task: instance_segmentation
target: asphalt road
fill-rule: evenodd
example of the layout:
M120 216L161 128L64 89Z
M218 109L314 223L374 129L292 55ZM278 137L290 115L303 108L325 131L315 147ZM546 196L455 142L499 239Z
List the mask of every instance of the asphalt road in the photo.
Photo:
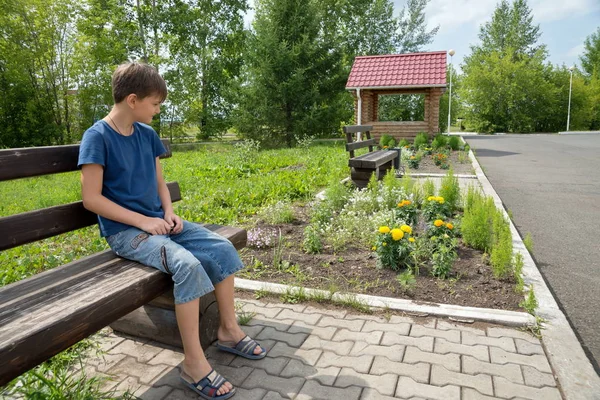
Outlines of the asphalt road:
M576 333L596 371L600 373L600 144L600 135L503 135L499 136L474 136L465 138L475 151L476 156L486 175L505 205L512 213L514 223L523 238L529 231L534 241L534 258L543 276Z

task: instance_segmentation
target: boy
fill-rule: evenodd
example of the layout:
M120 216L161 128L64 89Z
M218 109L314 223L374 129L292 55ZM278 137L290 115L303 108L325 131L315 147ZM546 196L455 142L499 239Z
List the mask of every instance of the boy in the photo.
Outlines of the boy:
M244 267L236 251L228 240L200 226L183 220L174 213L168 189L162 175L161 165L158 157L166 151L155 131L148 125L160 110L160 105L168 95L165 82L155 69L145 64L129 63L119 66L113 74L112 83L114 105L109 114L86 131L81 142L78 164L81 168L82 197L85 208L97 214L101 233L113 251L118 255L158 269L172 276L174 283L175 312L184 348L185 359L182 366L181 380L204 399L227 399L235 394L235 388L211 368L203 353L199 337L199 297L214 290L220 313L220 325L218 331L218 348L251 359L265 358L266 351L256 342L244 334L237 322L234 307L234 273Z

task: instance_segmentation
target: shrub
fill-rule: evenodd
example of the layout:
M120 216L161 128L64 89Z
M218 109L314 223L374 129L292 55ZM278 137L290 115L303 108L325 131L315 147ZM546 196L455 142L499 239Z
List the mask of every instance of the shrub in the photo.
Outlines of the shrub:
M522 271L524 264L523 255L520 253L516 253L514 261L514 277L516 281L515 291L518 293L522 293L524 288L524 281L522 275Z
M397 228L391 228L387 226L380 226L375 245L371 249L377 253L377 264L379 268L387 268L396 271L401 269L410 267L412 259L411 254L414 248L415 239L411 237L412 229L407 224Z
M496 277L507 277L512 271L512 254L513 250L512 243L512 236L509 225L500 211L496 210L494 217L492 242L492 246L490 252L490 262L493 272Z
M395 140L391 135L387 134L383 134L380 138L380 140L379 144L381 148L393 147L394 144L395 146ZM392 140L394 142L393 145L391 144Z
M459 208L460 204L460 188L458 178L454 177L453 170L449 170L445 177L442 180L440 190L439 192L440 196L444 198L450 209L450 212L453 212Z
M493 218L496 209L492 198L483 196L478 190L470 187L467 197L462 223L462 234L464 242L473 248L487 252L490 250L492 241L492 229Z
M410 147L410 143L407 139L403 139L399 142L398 146L403 148L408 147Z
M432 142L432 148L436 150L444 148L447 146L447 137L441 134L437 134Z
M450 148L454 151L458 150L460 146L460 140L458 136L450 136L447 143Z
M443 219L451 216L450 208L443 197L437 196L428 196L422 207L423 218L424 217L426 221L430 222L437 219Z
M395 211L395 215L396 221L402 221L406 224L411 225L416 225L418 216L416 204L410 200L405 199L397 204Z
M432 274L437 277L444 278L448 277L450 274L452 266L458 256L456 250L455 250L457 243L456 239L446 234L440 236L433 236L431 239L435 246L432 256Z
M423 132L421 132L416 136L414 140L413 145L417 150L425 148L428 144L429 142L429 138L427 134Z
M523 240L525 246L528 251L532 256L533 254L533 248L534 246L532 237L530 233L528 232Z
M312 225L308 225L304 230L304 234L303 247L305 251L310 254L316 254L321 252L323 247L322 241L320 236L316 227Z
M434 183L431 179L427 178L423 184L423 196L424 198L428 198L435 195L435 187Z

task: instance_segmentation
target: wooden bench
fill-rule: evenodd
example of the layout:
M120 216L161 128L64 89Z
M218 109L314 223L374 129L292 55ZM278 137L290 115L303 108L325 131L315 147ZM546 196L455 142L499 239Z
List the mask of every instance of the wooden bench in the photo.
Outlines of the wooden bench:
M354 125L352 126L344 126L343 130L346 135L346 149L350 154L350 158L348 164L351 169L351 178L353 182L358 188L362 188L366 187L372 174L376 174L377 179L382 179L385 175L394 165L394 161L398 160L399 152L392 150L373 150L377 144L376 140L371 138L370 132L374 127L367 125ZM365 133L367 140L355 141L353 137L354 133ZM360 156L355 156L355 150L365 147L369 147L369 152Z
M113 329L174 345L181 345L174 312L171 277L157 270L122 258L106 250L0 288L0 386L56 354L112 323ZM0 218L0 251L97 224L97 216L84 208L82 201ZM77 170L79 145L0 150L0 181L72 171ZM212 293L201 298L200 323L201 340L205 348L215 340L219 317L215 298ZM204 225L210 229L229 239L238 250L246 245L246 230L216 225ZM173 202L181 199L179 184L171 181L168 185ZM169 142L163 141L168 151L162 158L171 157Z

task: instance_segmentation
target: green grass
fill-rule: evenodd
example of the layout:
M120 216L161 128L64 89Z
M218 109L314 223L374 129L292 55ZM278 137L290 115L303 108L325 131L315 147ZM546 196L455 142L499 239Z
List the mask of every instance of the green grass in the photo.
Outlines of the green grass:
M525 246L528 251L532 256L533 254L534 245L533 240L531 234L528 232L523 240Z

